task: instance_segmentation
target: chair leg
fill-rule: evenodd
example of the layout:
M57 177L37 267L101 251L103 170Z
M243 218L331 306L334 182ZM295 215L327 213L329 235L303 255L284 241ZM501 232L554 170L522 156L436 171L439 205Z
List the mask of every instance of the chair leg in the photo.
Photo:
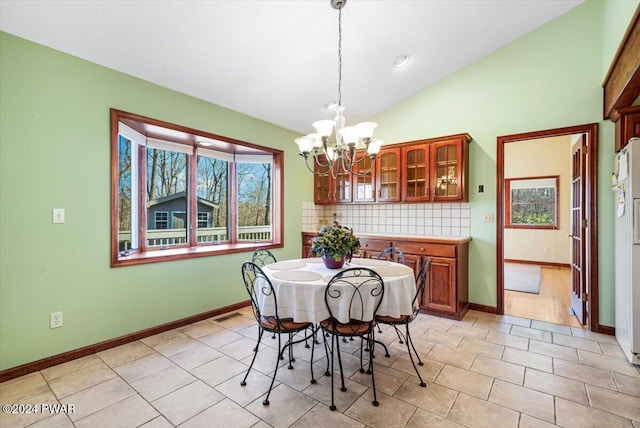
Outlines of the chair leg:
M331 402L330 409L331 411L335 411L336 409L334 397L334 341L337 341L337 336L333 335L331 335Z
M338 353L337 354L339 364L341 380L341 391L344 392L347 390L345 385L343 367L341 360L341 356L339 344L339 341L336 339Z
M254 355L247 371L244 378L241 382L241 386L245 386L246 384L246 380L251 370L257 356L258 350L264 331L260 326L259 328L259 332L258 341L255 348L254 349Z
M311 352L310 367L311 375L311 379L310 383L315 385L316 381L314 375L313 366L314 360L315 340L316 331L314 326L312 326L311 329L311 333L310 337L312 338Z
M289 333L289 340L287 345L289 349L289 362L288 369L291 370L293 369L292 362L296 360L293 357L293 348L292 335L293 334Z
M394 325L394 328L396 333L399 340L399 343L402 344L404 343L400 332L398 328ZM406 341L406 336L405 339Z
M368 340L371 342L369 345L370 367L372 383L373 392L374 396L372 403L373 406L377 406L380 404L377 400L374 371L373 364L373 355L374 341L373 330Z
M406 324L406 335L405 333L407 350L412 364L420 381L419 385L422 387L426 387L426 384L422 378L416 366L410 347L410 345L419 360L419 365L423 365L423 364L416 350L412 340L410 336L409 330L409 326L410 325Z
M281 334L277 334L278 344L278 350L279 350L276 362L275 368L270 386L267 395L263 401L262 405L267 406L271 403L269 403L269 398L272 388L274 384L278 369L280 359L281 349Z

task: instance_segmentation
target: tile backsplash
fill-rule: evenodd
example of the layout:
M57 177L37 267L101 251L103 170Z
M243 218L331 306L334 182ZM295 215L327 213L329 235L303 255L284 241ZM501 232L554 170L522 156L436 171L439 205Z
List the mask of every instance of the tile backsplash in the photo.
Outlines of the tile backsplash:
M312 202L303 202L302 217L303 231L317 231L322 225L332 223L335 218L341 225L352 227L355 233L387 233L401 235L430 236L470 236L470 203L427 203L405 204L355 204L333 205L316 205Z

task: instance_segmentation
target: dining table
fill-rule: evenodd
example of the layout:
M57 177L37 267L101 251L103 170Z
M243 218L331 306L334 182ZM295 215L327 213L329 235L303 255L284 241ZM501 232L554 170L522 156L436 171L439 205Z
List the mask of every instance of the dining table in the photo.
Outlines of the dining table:
M408 266L386 260L363 258L354 258L339 269L328 269L320 257L309 258L285 260L265 265L261 269L272 284L277 301L279 318L291 318L296 322L311 322L316 324L330 317L330 312L326 304L338 306L345 303L335 299L325 302L325 289L332 278L342 270L352 268L368 268L378 273L384 282L384 294L376 315L395 317L413 314L413 301L416 291L416 283L413 270ZM257 302L261 307L262 314L274 314L273 299L267 299L264 295L262 301ZM363 320L372 320L374 308L368 308L370 312L363 315ZM341 322L349 322L349 319L337 319ZM336 310L332 307L333 314L341 312Z

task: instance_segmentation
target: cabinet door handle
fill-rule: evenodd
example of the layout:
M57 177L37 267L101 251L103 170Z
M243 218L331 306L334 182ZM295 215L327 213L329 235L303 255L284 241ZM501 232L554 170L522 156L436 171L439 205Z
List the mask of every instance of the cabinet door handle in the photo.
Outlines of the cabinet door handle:
M425 251L425 248L423 248L419 249L423 252Z

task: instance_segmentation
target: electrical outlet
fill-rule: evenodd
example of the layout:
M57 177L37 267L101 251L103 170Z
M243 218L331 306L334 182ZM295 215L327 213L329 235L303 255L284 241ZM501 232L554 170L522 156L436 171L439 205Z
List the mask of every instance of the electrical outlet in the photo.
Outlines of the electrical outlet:
M543 251L546 255L547 254L549 253L549 248L545 247L544 246Z
M62 327L63 325L63 313L64 312L60 311L59 312L55 312L50 314L50 328L55 328Z
M491 213L485 213L483 217L483 222L486 223L493 223L493 214Z

